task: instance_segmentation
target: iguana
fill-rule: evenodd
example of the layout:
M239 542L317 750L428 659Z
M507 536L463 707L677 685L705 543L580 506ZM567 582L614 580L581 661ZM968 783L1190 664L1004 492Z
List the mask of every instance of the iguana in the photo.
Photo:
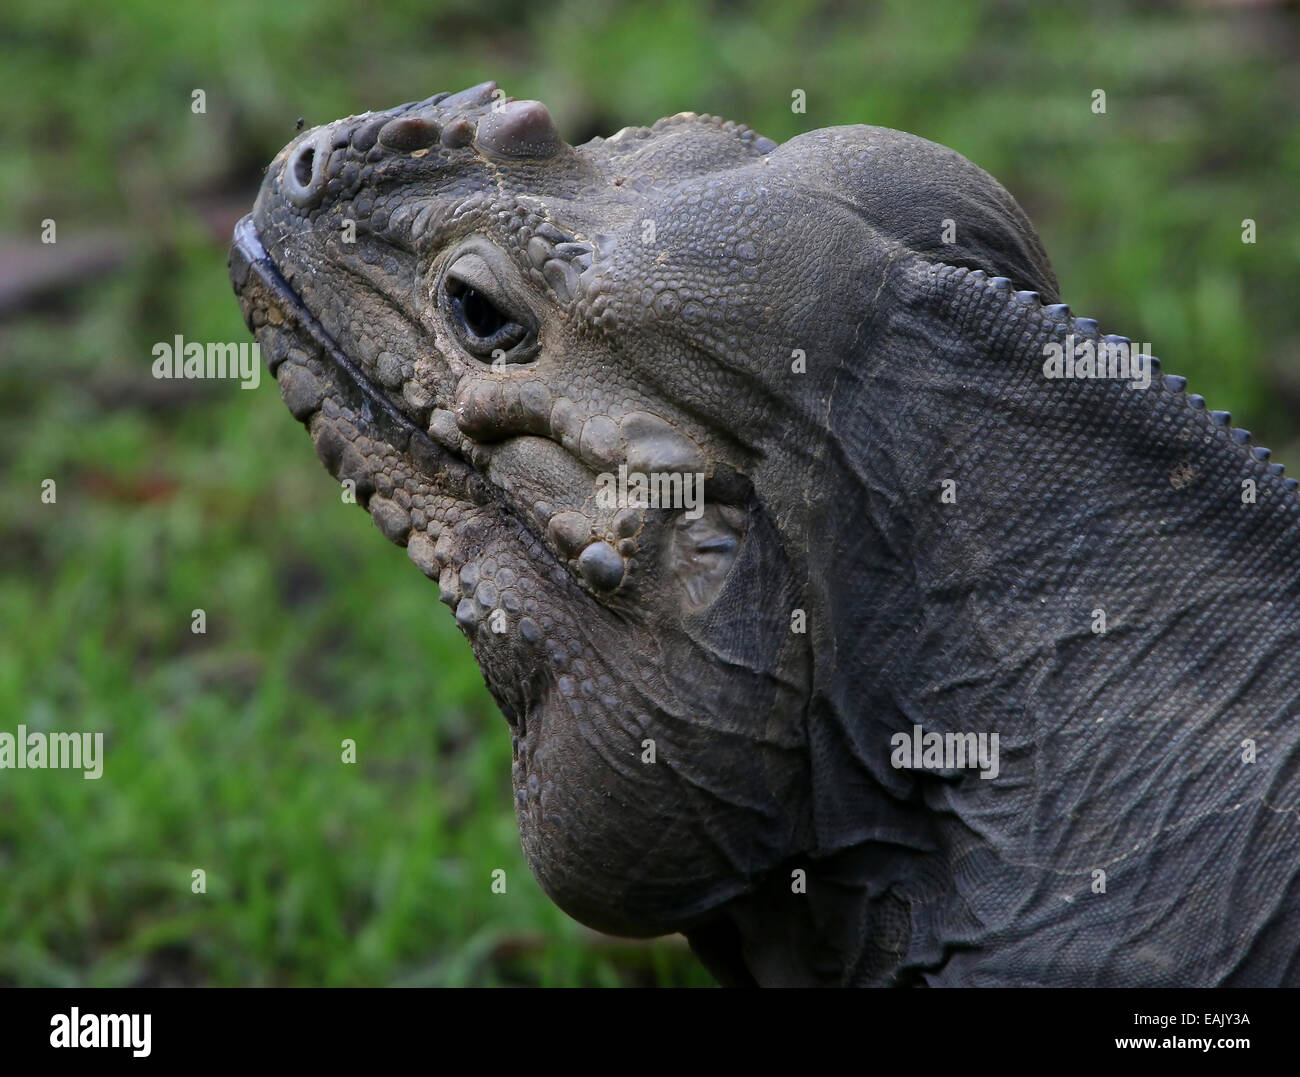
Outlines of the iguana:
M570 147L540 102L508 99L491 83L304 131L277 155L230 252L233 284L290 411L308 427L320 458L441 591L512 731L515 804L525 855L542 888L573 917L604 932L639 937L680 931L722 983L804 985L1256 985L1300 983L1300 543L1300 497L1269 454L1135 348L1069 312L1031 222L997 181L955 152L902 132L860 125L814 130L779 145L734 122L689 112Z

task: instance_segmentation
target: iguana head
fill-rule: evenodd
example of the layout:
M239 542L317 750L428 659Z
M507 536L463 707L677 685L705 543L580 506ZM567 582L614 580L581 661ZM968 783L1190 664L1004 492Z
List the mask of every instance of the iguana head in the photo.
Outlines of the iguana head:
M539 102L510 100L489 84L303 132L273 160L253 211L237 228L230 269L242 306L292 413L307 425L322 461L441 590L513 730L516 808L526 855L541 884L572 916L613 933L650 934L685 928L817 843L807 721L814 698L837 658L819 603L839 572L856 573L866 534L815 534L825 520L852 521L860 477L825 436L828 400L865 372L848 361L876 331L879 294L894 263L931 254L950 264L992 270L1051 296L1056 283L1024 214L992 179L951 151L897 132L865 127L818 130L779 146L733 123L687 113L571 148Z

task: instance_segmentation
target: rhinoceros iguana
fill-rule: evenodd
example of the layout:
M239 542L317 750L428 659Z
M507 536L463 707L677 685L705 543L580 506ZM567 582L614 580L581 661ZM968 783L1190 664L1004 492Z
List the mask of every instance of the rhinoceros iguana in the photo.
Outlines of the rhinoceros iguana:
M490 84L306 130L277 155L230 252L234 287L291 412L308 426L319 455L451 605L513 734L515 806L527 860L544 890L573 917L602 931L639 937L681 931L724 984L1253 985L1300 982L1300 497L1268 453L1126 341L1069 312L1031 222L1000 184L955 152L904 133L861 125L815 130L778 145L731 121L685 113L572 148L539 102L509 99Z

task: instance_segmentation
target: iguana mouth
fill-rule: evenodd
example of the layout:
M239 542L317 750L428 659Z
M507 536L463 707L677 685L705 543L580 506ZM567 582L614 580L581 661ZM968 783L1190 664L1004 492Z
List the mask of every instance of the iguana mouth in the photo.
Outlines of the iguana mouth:
M504 498L492 497L492 487L462 455L438 443L389 400L359 369L285 278L259 236L251 213L240 219L234 231L230 257L232 276L242 297L251 284L264 292L269 320L280 319L276 327L292 335L298 342L315 346L320 356L332 363L337 379L337 389L346 393L351 386L361 397L360 417L374 426L374 433L397 450L418 457L421 470L454 479L463 479L465 499L481 506L492 500L496 508L516 519L520 527L532 531L531 522L511 512ZM547 687L534 677L520 679L516 705L501 700L504 714L519 738L527 736L527 713L543 705ZM273 377L285 360L285 352L266 356ZM539 539L536 547L544 549Z
M367 379L354 362L349 359L320 321L304 304L300 296L286 280L262 242L250 213L241 218L235 227L231 251L231 271L238 281L241 293L247 286L247 279L251 274L275 303L278 312L292 330L314 343L335 368L341 381L354 387L373 410L370 417L376 422L385 439L397 447L414 441L422 451L422 457L440 463L469 467L468 462L458 453L438 443L404 414ZM268 366L273 377L283 356L268 356Z

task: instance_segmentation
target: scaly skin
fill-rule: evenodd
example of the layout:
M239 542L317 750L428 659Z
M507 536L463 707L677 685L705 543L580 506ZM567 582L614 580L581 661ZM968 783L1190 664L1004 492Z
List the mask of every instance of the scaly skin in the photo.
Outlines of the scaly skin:
M902 133L861 126L814 131L780 146L710 117L683 115L570 148L538 102L510 102L489 85L305 131L278 155L231 252L232 280L292 413L308 426L322 460L442 591L512 728L517 812L525 854L543 887L571 915L601 930L638 936L685 930L705 963L727 983L1135 984L1297 983L1300 910L1296 765L1297 495L1276 464L1158 370L1147 390L1118 381L1045 379L1042 348L1069 333L1097 342L1097 327L1057 304L1054 275L1027 218L997 182L953 152ZM895 769L890 738L919 724L927 731L999 733L999 775ZM599 474L629 470L704 473L705 510L607 507L597 495Z

